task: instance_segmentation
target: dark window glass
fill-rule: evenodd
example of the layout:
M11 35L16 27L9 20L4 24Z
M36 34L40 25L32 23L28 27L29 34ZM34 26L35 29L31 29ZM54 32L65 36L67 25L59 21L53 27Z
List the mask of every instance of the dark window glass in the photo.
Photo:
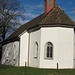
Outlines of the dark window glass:
M53 57L53 44L49 42L48 42L46 46L46 52L47 50L46 54L47 52L46 57L51 58Z

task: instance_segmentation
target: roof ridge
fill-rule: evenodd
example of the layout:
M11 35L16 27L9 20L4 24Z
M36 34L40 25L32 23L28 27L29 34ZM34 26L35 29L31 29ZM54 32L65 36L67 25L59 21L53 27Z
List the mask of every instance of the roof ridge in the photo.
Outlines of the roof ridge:
M42 14L33 19L26 23L21 26L16 30L8 37L5 39L9 39L13 36L14 36L15 33L19 30L20 33L16 33L19 34L21 33L20 29L24 28L22 29L27 30L29 28L27 27L31 27L29 26L31 22L32 22L38 18L40 18L40 17L45 15L44 14L43 12ZM41 18L43 19L44 17ZM27 29L25 29L25 28L26 28ZM22 31L23 31L24 30L22 30Z
M40 23L44 21L43 20L47 15L46 13L45 15L39 23L40 24L42 24Z
M62 10L62 8L59 6L57 5L52 8L48 13L43 13L30 21L24 24L18 28L18 29L14 32L6 39L7 40L7 39L11 39L15 37L18 37L18 35L19 35L26 30L28 31L28 30L32 30L33 29L35 30L40 28L40 26L43 27L43 26L50 26L50 27L53 26L54 27L54 26L65 26L65 27L69 27L69 26L75 28L75 22L74 21L72 21L72 19L65 13L64 10ZM60 25L57 25L60 24ZM39 26L39 25L41 25ZM58 20L57 20L58 19ZM35 29L34 28L35 28Z
M42 21L43 23L43 21L50 12L51 14L51 11L57 6L54 6L48 13L44 13L45 15L42 20L41 20L39 24L41 24Z
M61 15L59 15L60 19L60 24L62 22ZM59 9L63 11L61 7L58 5ZM59 12L59 14L60 14L60 13Z
M60 11L61 9L63 13L73 22L74 22L71 17L69 17L67 13L64 12L66 11L62 10L62 9L59 5L58 7L60 8ZM61 15L60 16L61 18ZM61 22L62 22L62 21L61 20Z
M64 10L59 6L57 5L54 8L47 13L46 16L41 20L40 24L44 24L45 23L45 24L51 24L51 21L52 23L55 23L55 22L62 23L64 22L64 24L68 24L69 22L70 24L74 24L74 21L64 12ZM68 21L70 21L68 22ZM57 14L57 15L56 14ZM58 16L57 16L58 15ZM57 18L56 17L57 17ZM55 19L56 18L56 19ZM71 22L71 23L70 23Z

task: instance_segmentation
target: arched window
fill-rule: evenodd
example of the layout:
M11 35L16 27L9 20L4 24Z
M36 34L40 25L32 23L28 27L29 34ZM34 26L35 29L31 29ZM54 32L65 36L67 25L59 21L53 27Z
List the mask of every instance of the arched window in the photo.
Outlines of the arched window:
M38 44L39 43L35 42L34 53L34 58L37 58L38 56Z
M53 44L51 42L47 42L45 46L45 58L49 58L52 59L53 57Z

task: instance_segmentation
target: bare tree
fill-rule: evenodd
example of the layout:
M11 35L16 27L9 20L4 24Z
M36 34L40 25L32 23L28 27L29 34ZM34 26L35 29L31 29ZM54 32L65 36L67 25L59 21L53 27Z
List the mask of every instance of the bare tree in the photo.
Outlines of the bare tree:
M22 20L24 17L22 14L20 7L20 2L17 0L0 0L0 40L1 42L5 40L6 34L16 29L18 25L20 25L19 21L20 17Z

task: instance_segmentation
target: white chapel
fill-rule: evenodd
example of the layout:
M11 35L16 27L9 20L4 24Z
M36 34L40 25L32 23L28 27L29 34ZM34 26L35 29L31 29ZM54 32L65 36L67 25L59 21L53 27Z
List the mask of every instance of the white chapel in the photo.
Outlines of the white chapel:
M45 0L45 2L44 13L43 13L37 17L30 21L20 27L12 34L3 42L2 51L2 58L1 63L3 64L17 66L25 66L25 61L26 63L26 65L30 67L45 68L50 68L55 69L57 68L57 64L60 69L75 68L75 30L75 22L73 22L71 18L64 12L60 6L56 5L56 4L55 0Z

